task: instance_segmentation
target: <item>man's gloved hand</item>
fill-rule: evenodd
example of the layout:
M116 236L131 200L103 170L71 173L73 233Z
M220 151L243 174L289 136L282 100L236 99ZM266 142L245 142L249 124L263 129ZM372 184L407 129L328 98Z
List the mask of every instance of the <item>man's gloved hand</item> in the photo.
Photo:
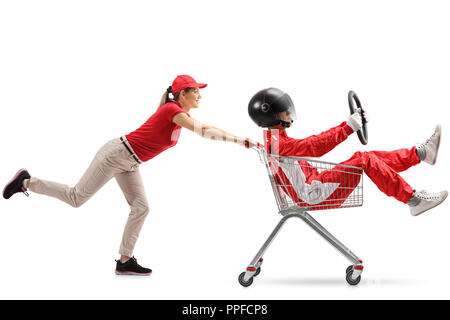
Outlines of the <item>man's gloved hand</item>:
M362 115L366 121L367 124L369 121L369 120L368 116L367 111L364 110L362 113ZM361 114L361 109L359 108L357 108L356 111Z
M349 116L347 120L347 124L352 128L354 132L358 131L362 126L361 110L360 108L356 109L356 112ZM366 114L365 115L366 117Z

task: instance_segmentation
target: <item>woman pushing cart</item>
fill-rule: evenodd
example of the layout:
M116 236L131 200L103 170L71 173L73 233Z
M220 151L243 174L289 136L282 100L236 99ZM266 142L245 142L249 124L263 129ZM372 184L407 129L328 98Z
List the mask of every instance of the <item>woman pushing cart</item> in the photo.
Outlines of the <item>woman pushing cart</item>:
M26 169L19 170L5 187L3 191L3 198L8 199L15 193L22 192L28 196L27 190L56 198L78 208L91 198L104 184L114 177L117 181L131 209L124 231L119 251L120 257L116 262L116 274L147 275L151 274L151 269L140 266L132 254L141 229L149 210L149 208L139 167L143 163L153 158L165 150L177 144L181 128L186 128L198 134L202 137L216 140L233 142L248 148L256 145L251 139L238 137L218 128L203 124L190 116L189 112L199 107L199 101L202 97L199 90L205 88L207 84L199 83L187 75L179 75L174 80L172 84L165 92L157 110L144 124L134 131L126 135L111 140L99 149L89 167L76 185L72 187L60 183L44 180L30 175ZM173 99L168 95L173 93Z

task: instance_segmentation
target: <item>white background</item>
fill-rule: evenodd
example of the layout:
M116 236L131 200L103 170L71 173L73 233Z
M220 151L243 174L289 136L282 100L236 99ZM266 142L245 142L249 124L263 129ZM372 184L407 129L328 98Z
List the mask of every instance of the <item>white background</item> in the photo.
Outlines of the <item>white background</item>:
M438 162L434 167L422 163L401 175L415 188L437 191L447 188L449 153L448 139L450 98L448 89L450 80L449 7L446 1L212 1L0 1L0 126L2 141L0 180L5 184L22 166L39 178L75 185L96 152L106 141L137 129L155 110L162 94L178 74L190 74L200 82L207 82L200 108L191 112L192 117L235 134L262 141L262 133L247 116L247 102L256 91L273 85L289 93L296 104L298 119L288 135L298 138L316 134L344 121L348 116L347 90L355 90L369 113L369 144L363 147L355 134L323 158L334 162L343 161L359 150L387 150L409 147L428 138L439 121L444 127ZM437 299L450 298L449 252L450 222L448 202L418 217L411 217L407 206L382 194L366 176L364 180L364 207L315 212L315 217L364 261L365 268L360 286L350 288L345 281L346 259L298 219L289 221L264 257L262 272L248 289L240 286L237 280L280 218L265 170L256 153L233 144L210 141L184 130L177 146L140 166L151 208L134 252L140 263L154 270L149 278L115 276L115 261L129 207L114 179L78 210L48 196L16 194L8 201L0 200L0 299L26 298L147 299Z

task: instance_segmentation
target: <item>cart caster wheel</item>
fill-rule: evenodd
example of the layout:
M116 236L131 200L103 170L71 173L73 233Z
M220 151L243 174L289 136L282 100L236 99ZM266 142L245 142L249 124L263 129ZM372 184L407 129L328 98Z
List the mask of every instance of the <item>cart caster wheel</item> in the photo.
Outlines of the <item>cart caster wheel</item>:
M351 266L348 266L346 270L346 274L347 274L351 271L353 270L353 265L349 265Z
M355 279L352 279L353 271L352 269L351 271L349 271L346 275L346 280L348 284L352 285L356 286L355 285L359 284L360 280L361 280L361 276L359 276Z
M261 270L261 267L258 267L257 270L256 270L254 275L252 276L255 277L260 274Z
M239 278L238 279L240 284L244 287L250 287L248 286L252 285L253 281L253 277L251 277L248 281L244 281L244 277L246 272L242 272L239 276Z

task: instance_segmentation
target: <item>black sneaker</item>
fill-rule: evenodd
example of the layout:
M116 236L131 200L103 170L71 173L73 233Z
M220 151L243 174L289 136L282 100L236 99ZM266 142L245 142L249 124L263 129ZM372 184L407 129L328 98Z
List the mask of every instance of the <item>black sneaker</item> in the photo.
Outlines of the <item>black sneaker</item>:
M137 262L137 261L135 257L133 257L123 263L119 261L121 260L116 260L117 263L115 273L118 275L134 275L147 276L151 274L153 270L140 266Z
M29 195L26 191L28 190L23 186L23 180L32 178L30 176L30 175L26 169L20 169L16 174L13 179L8 182L3 191L3 196L5 199L9 199L12 195L19 192L23 192L26 196L30 196Z

